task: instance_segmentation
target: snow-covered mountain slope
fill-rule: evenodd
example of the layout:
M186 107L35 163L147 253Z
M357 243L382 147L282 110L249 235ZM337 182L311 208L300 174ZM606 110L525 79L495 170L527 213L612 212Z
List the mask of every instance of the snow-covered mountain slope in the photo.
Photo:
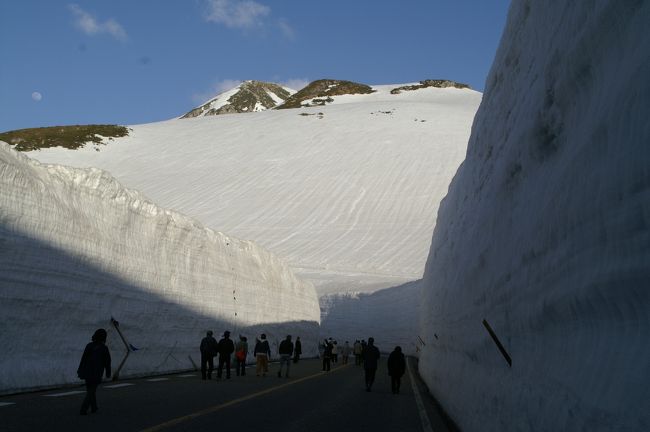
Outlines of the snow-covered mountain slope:
M72 151L60 148L29 152L28 156L44 161L82 167L99 167L108 171L127 186L142 191L163 207L175 209L198 219L208 227L242 238L253 240L285 259L298 274L313 282L319 294L345 292L366 292L401 284L421 278L440 199L446 194L450 179L464 157L472 119L482 94L468 89L430 88L391 94L398 85L374 86L375 92L369 94L332 96L333 103L323 107L266 111L257 113L176 120L133 126L129 136L116 139L97 151L91 148Z
M273 108L284 103L286 99L296 92L295 90L272 83L250 80L243 82L231 90L222 93L200 106L183 115L181 118L189 118L224 114L257 112Z
M641 1L547 2L516 0L511 6L508 21L472 131L467 157L454 179L440 209L424 278L423 330L426 344L418 366L433 392L463 431L650 431L650 207L650 32L650 3ZM482 321L489 325L511 359L510 368Z
M105 172L97 169L76 169L55 165L42 165L0 143L0 311L2 318L0 337L3 354L0 358L0 393L77 381L76 370L83 347L97 327L109 328L109 345L117 368L125 350L110 322L111 317L117 319L128 341L138 349L129 356L121 375L133 375L191 368L190 356L199 363L198 345L206 330L211 329L218 335L225 330L248 335L250 339L265 331L273 342L289 334L301 336L306 354L315 354L320 316L317 296L312 284L301 282L281 260L252 242L239 240L206 228L194 220L177 213L161 209L138 192L126 189Z

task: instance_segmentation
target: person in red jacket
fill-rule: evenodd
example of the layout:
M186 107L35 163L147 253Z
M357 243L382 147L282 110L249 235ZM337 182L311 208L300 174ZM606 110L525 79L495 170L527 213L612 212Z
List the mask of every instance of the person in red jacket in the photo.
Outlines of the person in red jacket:
M111 374L111 359L109 351L105 344L107 337L107 332L103 329L97 329L92 337L92 342L87 344L84 350L77 372L79 378L85 380L86 386L86 395L82 403L80 411L80 415L87 415L87 410L90 407L92 413L97 412L98 408L96 398L96 392L98 385L101 383L104 370L106 374L106 378L110 378Z

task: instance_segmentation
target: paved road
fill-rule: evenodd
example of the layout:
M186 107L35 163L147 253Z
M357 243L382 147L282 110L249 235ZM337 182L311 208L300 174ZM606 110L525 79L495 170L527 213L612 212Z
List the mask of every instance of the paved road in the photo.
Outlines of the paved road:
M292 369L291 378L277 378L278 364L271 364L271 373L265 377L256 377L253 370L245 377L233 377L229 380L201 381L199 373L189 373L103 384L98 391L99 413L80 417L78 410L84 395L82 386L36 393L0 397L0 421L2 431L71 431L82 430L105 431L210 431L226 429L239 432L284 431L328 431L431 431L440 432L448 430L437 410L418 378L415 383L419 390L419 397L415 394L408 372L402 380L402 392L398 395L392 395L385 365L385 358L382 358L373 391L368 394L364 389L362 369L353 365L337 366L329 373L322 373L318 360L303 360ZM431 429L423 429L423 419L431 423ZM410 361L410 370L415 371L414 360ZM110 387L116 384L124 385L119 387Z

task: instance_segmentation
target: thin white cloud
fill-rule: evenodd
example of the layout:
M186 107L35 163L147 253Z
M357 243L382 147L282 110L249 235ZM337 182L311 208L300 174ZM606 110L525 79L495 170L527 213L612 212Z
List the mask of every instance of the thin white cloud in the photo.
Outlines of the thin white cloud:
M32 101L33 100L37 102L38 102L42 100L42 94L39 92L36 91L31 94Z
M210 89L204 92L195 94L192 97L193 102L197 104L202 104L210 100L219 94L232 89L237 86L243 82L242 80L230 79L224 79L222 80L217 80L211 85Z
M281 82L281 85L292 89L298 91L302 89L308 85L311 81L305 78L293 78L295 79L291 79L284 81Z
M104 22L100 22L93 16L82 9L76 4L69 4L68 7L75 17L75 25L86 34L90 35L94 35L106 33L118 40L123 42L128 39L127 33L121 25L113 19L109 19Z
M207 0L208 7L205 18L207 21L225 25L230 28L237 28L244 29L261 26L263 23L263 19L269 15L271 11L270 7L251 0Z
M295 39L295 31L285 19L280 19L277 24L279 28L282 33L286 38L291 40Z

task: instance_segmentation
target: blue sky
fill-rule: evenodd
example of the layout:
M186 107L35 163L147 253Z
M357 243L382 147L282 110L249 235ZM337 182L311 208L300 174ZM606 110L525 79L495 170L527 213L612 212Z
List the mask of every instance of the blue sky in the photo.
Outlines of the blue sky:
M253 79L283 83L297 87L320 78L346 79L367 84L388 84L412 82L430 78L445 78L467 83L482 92L505 22L510 0L130 0L3 0L0 4L0 51L3 61L0 70L0 131L31 127L93 123L136 124L164 120L180 115L241 80Z

